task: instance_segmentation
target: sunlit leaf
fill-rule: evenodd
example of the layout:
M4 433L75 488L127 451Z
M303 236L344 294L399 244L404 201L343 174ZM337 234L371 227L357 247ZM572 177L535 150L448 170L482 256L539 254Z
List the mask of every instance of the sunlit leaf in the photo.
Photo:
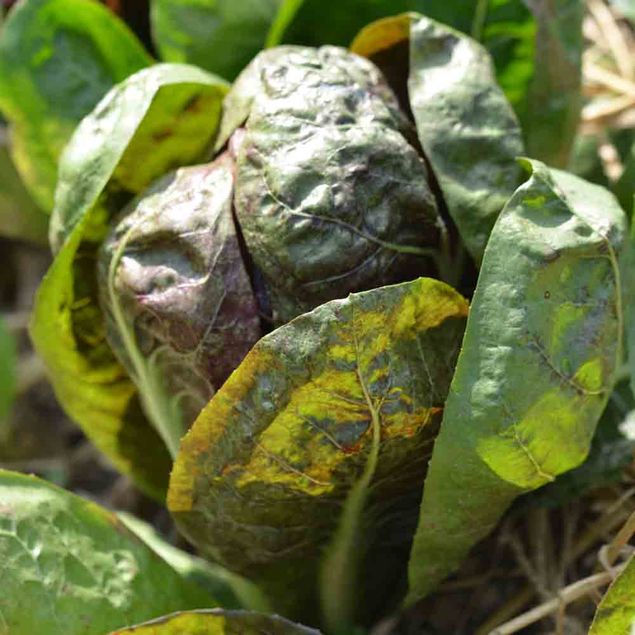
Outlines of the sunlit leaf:
M590 631L588 635L631 635L635 626L635 557L631 557L626 567L612 583L598 606Z
M59 401L95 444L124 472L130 474L143 489L157 497L163 496L169 468L169 456L163 443L143 412L135 386L107 344L105 319L99 306L96 264L97 252L109 229L109 221L132 196L145 188L153 179L176 166L196 161L205 155L216 133L222 98L226 90L224 83L200 70L182 65L157 65L133 76L110 92L79 126L62 159L55 209L51 221L51 235L54 245L59 251L38 292L31 333L38 352L45 361Z
M97 2L90 0L23 0L13 8L0 34L0 109L12 125L12 145L13 157L23 180L42 209L48 212L53 208L53 198L56 182L58 160L76 125L116 83L153 62L141 44L121 20Z
M594 430L609 398L622 353L622 290L620 262L625 245L626 218L610 192L535 161L522 160L531 175L508 202L495 227L486 250L460 354L425 484L419 524L411 553L409 602L424 596L458 566L472 545L487 534L516 497L553 480L555 476L579 465L587 455Z
M476 260L480 261L491 229L503 206L520 181L520 172L515 159L523 150L520 128L511 107L496 82L492 62L486 50L475 41L446 26L416 14L405 14L373 23L361 32L352 44L352 50L371 59L383 69L396 93L403 96L414 116L419 139L440 187L441 194L466 246Z
M468 306L461 296L440 281L422 278L409 283L376 289L324 304L262 338L207 406L184 439L172 474L168 504L181 530L206 556L256 581L273 600L275 610L314 625L319 586L325 621L332 630L375 617L397 602L405 587L405 561L417 516L421 485L431 444L450 381ZM361 615L361 606L372 607Z
M0 470L0 576L2 580L0 631L13 635L101 635L115 628L142 621L177 610L212 607L217 603L204 588L186 580L120 522L115 515L94 504L31 476Z

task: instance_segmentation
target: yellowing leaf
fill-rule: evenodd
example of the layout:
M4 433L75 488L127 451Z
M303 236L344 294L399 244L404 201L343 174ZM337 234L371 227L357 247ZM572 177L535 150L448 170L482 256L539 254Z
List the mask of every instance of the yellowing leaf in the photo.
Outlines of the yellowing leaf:
M210 558L258 582L274 602L274 609L315 624L319 581L327 625L341 627L359 619L355 609L363 595L378 614L399 598L386 595L385 588L393 584L396 597L403 586L406 561L400 560L408 551L427 459L452 373L467 309L467 302L446 284L430 279L419 279L409 283L376 289L324 304L261 339L204 410L183 441L172 475L167 503L182 531ZM372 546L372 559L364 557Z
M65 409L101 451L105 453L121 471L131 475L139 486L156 498L164 496L170 459L164 444L143 413L136 388L106 342L105 320L99 305L96 268L99 245L108 231L111 218L137 191L172 167L195 161L204 155L216 132L225 85L222 81L196 68L180 65L158 65L134 75L111 91L79 126L62 159L55 209L51 221L51 235L54 245L59 251L38 292L31 331L36 349L46 363L57 397Z
M556 476L580 464L587 455L593 433L609 397L622 353L622 287L619 261L624 248L626 218L609 191L535 161L522 160L531 175L509 201L496 224L486 250L460 354L426 480L418 528L413 545L410 564L410 603L425 595L458 566L472 545L487 534L517 496L553 480Z
M320 635L318 631L295 624L281 617L241 611L230 611L214 610L212 611L195 611L175 613L146 623L114 632L110 635L238 635Z

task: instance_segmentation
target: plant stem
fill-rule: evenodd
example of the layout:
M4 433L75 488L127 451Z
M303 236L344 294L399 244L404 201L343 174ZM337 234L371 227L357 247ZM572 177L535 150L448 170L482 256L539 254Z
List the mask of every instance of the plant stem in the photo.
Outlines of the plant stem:
M478 0L476 4L474 15L471 28L471 37L480 42L482 38L488 10L488 4L489 0Z
M556 612L566 605L584 597L590 592L608 584L624 569L626 565L622 565L609 572L601 572L575 582L561 590L556 597L543 603L527 612L522 614L491 631L489 635L511 635L532 624Z

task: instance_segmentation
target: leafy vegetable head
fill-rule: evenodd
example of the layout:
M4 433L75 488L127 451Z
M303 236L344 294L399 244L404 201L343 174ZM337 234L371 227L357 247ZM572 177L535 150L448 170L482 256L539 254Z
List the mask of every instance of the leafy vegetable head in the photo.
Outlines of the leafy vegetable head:
M108 335L111 345L141 389L152 393L147 397L155 402L166 398L154 392L167 390L175 404L170 412L188 425L261 336L258 309L243 262L232 215L233 162L226 153L212 164L179 169L161 179L127 206L101 249L99 269L102 307L108 319Z
M227 113L221 135L224 140L235 125L245 125L235 133L232 145L236 154L235 210L251 256L263 274L270 294L275 322L281 323L326 301L358 291L408 279L433 270L435 253L443 227L429 186L426 165L416 146L414 129L378 69L371 62L337 47L308 48L291 46L272 49L260 54L239 78L225 105Z

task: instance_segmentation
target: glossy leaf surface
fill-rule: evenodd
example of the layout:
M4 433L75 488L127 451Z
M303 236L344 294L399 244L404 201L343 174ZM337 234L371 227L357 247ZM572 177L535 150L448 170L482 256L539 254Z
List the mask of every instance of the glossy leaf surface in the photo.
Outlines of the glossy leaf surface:
M215 611L196 611L176 613L150 622L114 632L110 635L182 635L186 633L190 635L320 635L318 631L295 624L281 617L247 612L213 610Z
M404 82L407 67L407 99L414 116L419 139L440 187L443 198L465 244L474 258L480 261L491 229L500 211L520 180L520 171L514 158L523 153L521 132L512 109L496 82L492 62L486 50L474 40L430 19L414 14L406 14L374 23L361 32L352 45L352 50L375 61L398 86ZM405 67L396 72L389 65L391 59L387 52L405 44L409 46ZM397 89L398 94L406 92L403 86Z
M204 410L184 439L172 474L168 505L181 530L206 556L255 580L274 601L274 608L313 624L320 577L325 618L330 625L354 620L361 595L374 610L394 599L386 590L398 595L406 568L397 565L409 549L429 448L449 385L467 310L466 300L442 282L423 278L409 283L376 289L324 304L261 339Z
M31 332L36 348L46 364L59 401L100 450L104 452L120 470L132 476L139 486L156 497L163 497L169 468L169 456L163 443L143 413L136 388L107 344L105 321L99 306L96 265L98 248L109 230L109 221L125 202L155 178L176 165L195 161L205 153L216 132L224 83L198 69L177 65L158 65L133 76L109 93L91 115L83 120L66 151L61 166L56 208L51 220L52 239L59 251L38 292Z
M601 601L598 607L588 635L631 635L635 622L635 559L631 558L626 567L611 584Z
M554 480L555 476L580 464L587 455L595 427L613 387L615 372L622 355L622 288L619 261L624 249L626 218L609 191L531 160L522 160L531 175L510 200L495 227L487 247L460 354L426 480L419 524L411 553L409 602L428 594L447 575L457 567L473 544L487 534L516 496Z
M99 635L124 625L141 621L180 609L209 607L216 603L202 587L185 580L122 524L115 515L96 505L31 476L0 470L0 575L2 579L2 610L1 631L14 635Z
M223 155L213 163L180 169L162 178L125 208L100 250L99 279L102 308L106 316L109 342L139 389L145 410L171 452L175 455L181 437L207 402L261 336L257 303L244 265L232 212L234 185L234 163L228 155Z
M87 0L23 0L12 10L0 36L0 108L12 125L12 145L13 157L23 180L43 210L52 211L58 160L76 125L116 83L153 62L127 26L98 2Z
M429 184L425 163L412 143L415 133L377 69L367 61L340 48L279 47L260 54L239 79L228 99L229 118L249 107L244 129L235 134L232 145L237 149L235 210L249 253L265 278L272 306L274 322L280 324L327 301L350 293L406 280L433 271L442 225Z

